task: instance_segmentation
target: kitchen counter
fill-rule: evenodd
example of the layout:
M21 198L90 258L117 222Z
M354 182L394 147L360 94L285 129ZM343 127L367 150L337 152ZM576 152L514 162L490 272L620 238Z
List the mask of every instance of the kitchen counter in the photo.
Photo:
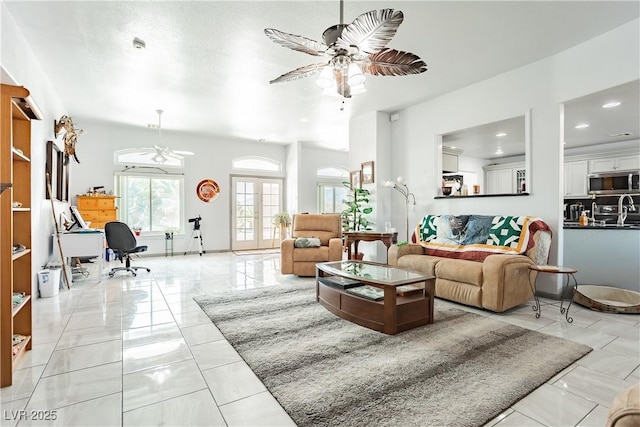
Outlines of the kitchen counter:
M575 276L579 285L600 285L611 286L640 292L640 231L640 227L637 223L626 227L618 227L612 224L605 227L599 225L582 227L573 225L564 227L563 234L564 239L563 246L564 250L562 265L577 269Z
M581 226L576 222L565 222L563 228L566 229L584 229L595 230L593 229L602 230L640 230L640 224L627 224L620 226L614 223L608 223L604 225L601 225L597 223L594 225Z

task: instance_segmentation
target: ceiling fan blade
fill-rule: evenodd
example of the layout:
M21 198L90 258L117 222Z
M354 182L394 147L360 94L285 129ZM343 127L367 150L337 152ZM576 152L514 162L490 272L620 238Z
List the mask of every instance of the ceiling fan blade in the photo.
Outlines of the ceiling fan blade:
M270 81L270 83L277 83L281 82L290 81L302 78L318 73L328 65L327 63L318 63L314 64L311 64L294 70L284 74L275 79Z
M174 150L171 151L174 153L180 155L194 155L194 153L190 151Z
M392 9L383 9L379 11L370 11L359 16L350 24L345 27L337 42L337 46L347 48L352 45L357 47L362 52L368 54L372 54L382 50L394 36L399 26L403 21L403 12Z
M362 71L373 75L388 76L400 76L414 74L418 74L426 71L427 67L425 62L421 58L414 54L393 49L386 49L382 51L371 55L366 59L358 63L361 67Z
M327 46L324 44L301 36L282 32L275 29L268 28L264 30L266 35L274 42L290 49L308 54L314 56L320 56L327 50Z

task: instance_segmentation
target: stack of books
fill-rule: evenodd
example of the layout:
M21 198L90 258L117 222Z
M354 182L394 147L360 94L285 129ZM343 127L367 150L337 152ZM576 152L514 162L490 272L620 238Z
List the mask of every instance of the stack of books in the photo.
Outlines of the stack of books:
M370 285L364 285L360 286L347 289L346 292L360 297L375 301L379 301L384 299L384 290Z
M328 286L344 290L355 287L364 285L360 282L355 280L337 276L329 276L327 277L319 277L318 280L322 283Z

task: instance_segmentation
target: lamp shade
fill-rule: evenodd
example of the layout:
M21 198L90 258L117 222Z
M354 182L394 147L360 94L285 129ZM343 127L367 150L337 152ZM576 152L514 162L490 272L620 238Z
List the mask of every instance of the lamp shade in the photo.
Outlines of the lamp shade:
M326 89L332 88L336 85L334 77L332 67L328 66L323 69L318 78L316 82L321 88Z
M353 62L349 64L348 73L348 83L352 88L352 94L354 88L360 85L363 85L365 81L365 77L360 68L357 64Z
M395 185L392 181L386 180L388 181L385 181L383 185L385 186L383 187L391 188L395 187Z

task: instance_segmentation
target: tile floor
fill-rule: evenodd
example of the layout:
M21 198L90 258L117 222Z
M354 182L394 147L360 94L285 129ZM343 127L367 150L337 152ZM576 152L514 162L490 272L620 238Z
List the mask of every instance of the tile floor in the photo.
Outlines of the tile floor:
M134 264L151 267L152 273L140 272L136 278L120 273L114 278L98 280L97 272L76 281L71 290L61 290L58 296L34 300L33 308L33 348L22 360L14 375L14 385L0 389L0 425L121 426L256 426L260 425L281 426L294 425L292 421L192 299L194 295L233 291L313 280L280 275L278 254L236 255L232 253L135 259ZM480 314L592 346L594 351L553 378L492 421L486 426L604 426L610 403L617 393L640 381L640 316L604 314L572 305L573 324L568 324L559 312L559 301L543 300L541 319L536 319L529 305L499 315L468 308Z

